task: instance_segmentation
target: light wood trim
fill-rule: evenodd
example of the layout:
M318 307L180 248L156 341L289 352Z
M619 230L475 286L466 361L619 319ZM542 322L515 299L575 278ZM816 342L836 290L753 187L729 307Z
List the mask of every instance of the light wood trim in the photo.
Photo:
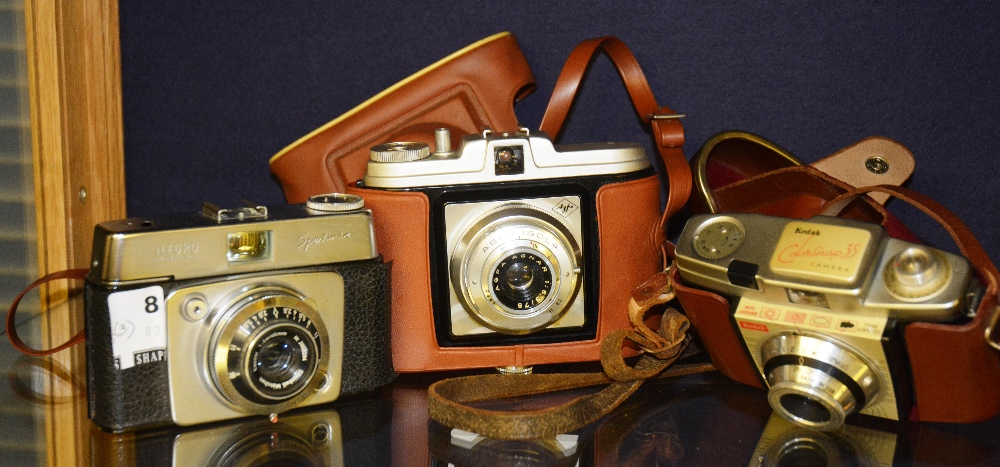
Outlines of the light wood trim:
M98 221L125 217L125 201L118 6L115 0L25 0L25 13L30 90L30 100L38 243L39 269L43 274L73 267L88 267L93 225ZM87 417L86 398L76 398L71 406L59 405L50 407L46 416L46 436L48 464L74 466L89 462L89 440L91 425ZM42 324L43 341L51 348L65 341L83 326L83 313L78 284L53 283L42 290L42 309L48 309ZM83 347L53 355L53 361L71 370L82 381L86 381ZM51 391L65 390L52 386Z

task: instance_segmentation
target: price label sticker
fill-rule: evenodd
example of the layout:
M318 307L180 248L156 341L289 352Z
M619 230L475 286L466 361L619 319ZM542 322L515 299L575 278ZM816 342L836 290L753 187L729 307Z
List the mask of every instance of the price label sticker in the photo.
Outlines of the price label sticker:
M166 336L166 315L163 289L159 285L145 288L113 293L108 296L108 306L110 318L112 351L116 369L122 370L146 363L161 361L165 358Z

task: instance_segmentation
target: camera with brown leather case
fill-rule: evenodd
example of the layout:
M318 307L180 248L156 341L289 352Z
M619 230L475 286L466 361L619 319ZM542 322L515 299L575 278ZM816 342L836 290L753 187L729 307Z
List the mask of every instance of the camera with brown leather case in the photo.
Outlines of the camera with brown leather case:
M425 134L415 141L434 140L435 154L415 156L416 160L395 163L389 155L374 155L363 182L346 190L363 197L377 219L375 235L393 266L393 353L395 370L402 372L491 367L527 367L540 364L599 360L601 338L610 331L629 327L625 312L631 290L662 268L663 223L687 201L691 173L682 151L683 129L674 111L658 105L631 51L617 38L605 37L584 41L573 50L557 83L539 132L505 130L468 132L457 145L463 127L448 127L448 136ZM596 52L605 50L623 78L640 118L652 127L656 147L666 169L667 208L660 210L662 182L641 145L597 143L559 147L547 138L558 135L584 74ZM505 293L484 286L496 279ZM486 257L475 257L472 245L487 251ZM505 244L503 248L492 249L492 242ZM537 241L529 236L541 235L547 240Z
M602 334L629 326L622 310L629 291L660 266L658 247L662 241L659 204L660 182L642 146L635 143L597 143L567 146L553 145L543 132L467 134L457 150L438 147L433 154L425 144L393 143L373 147L366 178L348 192L363 196L379 220L375 234L392 261L396 294L393 341L394 365L399 372L485 367L521 367L547 363L596 360Z
M908 400L900 408L897 419L942 422L977 422L1000 414L1000 362L996 335L998 272L972 232L953 213L925 195L895 185L905 180L907 172L879 179L884 155L909 157L904 148L888 144L881 138L878 146L866 148L845 160L854 160L856 170L844 172L846 178L867 170L876 178L849 183L829 175L829 171L805 166L781 148L757 136L733 131L709 140L693 161L700 208L716 213L757 213L803 219L822 214L882 225L890 238L914 241L916 237L879 203L890 195L915 206L942 225L949 232L972 269L972 275L982 287L981 298L967 302L970 312L954 314L954 319L896 322L896 344L905 343L905 349L897 353L895 364L907 389L897 390L896 398ZM739 301L724 293L689 280L683 271L672 270L676 295L717 369L728 377L755 387L770 388L772 383L759 370L753 354L745 347L737 317ZM732 277L748 286L761 278L745 269ZM808 326L788 322L795 333L808 334ZM711 170L712 158L721 154L723 163ZM804 396L799 407L814 405L815 400ZM781 186L780 190L755 190L763 186ZM762 329L758 323L748 323L751 328ZM851 184L879 185L853 188ZM810 313L822 308L806 306ZM883 195L876 199L866 193Z

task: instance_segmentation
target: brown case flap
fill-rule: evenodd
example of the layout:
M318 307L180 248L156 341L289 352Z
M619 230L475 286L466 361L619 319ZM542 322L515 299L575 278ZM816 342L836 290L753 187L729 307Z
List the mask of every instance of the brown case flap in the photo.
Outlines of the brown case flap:
M513 131L519 128L512 104L534 90L534 79L527 62L513 35L507 31L491 36L462 49L410 76L291 144L271 158L270 166L283 188L288 203L299 203L316 194L345 191L345 187L363 177L369 157L369 147L389 141L414 141L428 143L433 147L434 130L443 127L451 128L454 148L462 135L480 132L487 127L495 131Z

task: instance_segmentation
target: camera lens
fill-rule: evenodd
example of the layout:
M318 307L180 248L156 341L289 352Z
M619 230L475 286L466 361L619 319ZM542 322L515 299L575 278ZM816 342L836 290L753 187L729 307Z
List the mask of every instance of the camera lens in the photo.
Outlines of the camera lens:
M510 203L497 206L472 222L458 238L450 262L450 276L452 287L461 306L479 324L497 332L508 334L526 334L548 327L565 316L574 303L581 286L581 269L582 255L574 238L563 222L533 206L517 203ZM584 325L581 311L578 320L567 326Z
M276 413L295 407L315 391L324 380L319 369L327 366L329 343L325 327L315 311L303 299L283 291L264 290L257 293L252 292L232 306L222 317L213 336L213 353L210 357L214 370L212 376L216 386L230 402L249 413Z
M253 344L247 360L248 380L255 392L269 399L280 400L293 396L301 390L308 381L308 377L315 371L316 361L316 344L313 338L307 334L303 328L293 326L279 325L261 334L260 338Z
M812 467L859 465L855 462L857 455L851 456L853 451L845 440L838 437L830 437L827 433L808 431L797 428L779 435L770 449L762 455L760 465L771 467Z
M831 418L829 410L822 404L812 399L799 394L783 394L779 399L781 407L794 416L812 423L827 423Z
M493 292L496 299L511 309L520 310L530 310L542 303L550 292L553 284L551 266L548 261L533 253L526 252L511 255L501 260L494 270L492 281Z
M761 356L763 371L769 386L768 398L773 409L784 418L798 425L817 430L826 431L834 430L842 426L847 416L861 410L878 397L881 386L874 370L874 366L844 345L825 338L794 334L781 334L767 340L761 347Z
M836 463L831 463L826 454L811 443L799 443L795 445L787 447L778 461L775 465L779 467L806 467L811 466L822 467L826 466L837 465Z

